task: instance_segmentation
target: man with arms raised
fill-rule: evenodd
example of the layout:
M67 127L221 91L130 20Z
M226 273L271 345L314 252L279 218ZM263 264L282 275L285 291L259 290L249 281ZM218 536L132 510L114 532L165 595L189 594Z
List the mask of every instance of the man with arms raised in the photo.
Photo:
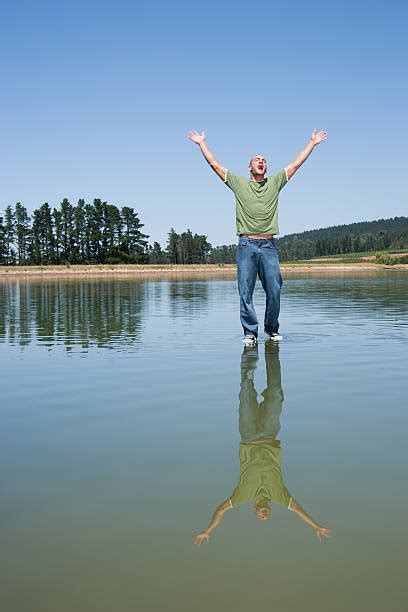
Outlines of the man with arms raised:
M317 145L328 137L326 132L314 130L308 144L290 164L273 176L266 177L267 163L263 155L258 154L251 159L249 166L250 179L244 178L221 166L206 144L205 132L190 131L188 137L199 146L209 165L235 194L236 200L236 225L239 238L237 254L237 274L240 299L240 318L244 333L244 344L249 345L257 343L258 333L258 321L252 299L257 276L258 274L267 297L264 321L264 331L271 340L281 340L282 336L278 333L279 328L280 294L282 282L277 251L273 239L279 232L278 221L278 197L281 189L306 160Z

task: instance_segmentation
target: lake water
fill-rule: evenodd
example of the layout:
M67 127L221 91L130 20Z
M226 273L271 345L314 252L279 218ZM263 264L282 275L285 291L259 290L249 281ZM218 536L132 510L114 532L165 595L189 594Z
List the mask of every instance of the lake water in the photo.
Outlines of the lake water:
M272 610L280 611L406 611L408 375L408 273L392 272L363 275L286 277L282 300L281 331L285 338L279 345L261 340L257 349L242 349L236 284L232 278L136 280L45 280L0 282L1 448L1 599L4 612L84 612ZM272 505L270 520L257 520L251 503L235 505L200 548L193 543L193 536L206 529L217 506L233 496L244 498L249 486L249 471L278 497L294 497L314 520L334 532L320 544L312 527L280 503ZM262 316L263 294L259 286L255 296L258 313Z

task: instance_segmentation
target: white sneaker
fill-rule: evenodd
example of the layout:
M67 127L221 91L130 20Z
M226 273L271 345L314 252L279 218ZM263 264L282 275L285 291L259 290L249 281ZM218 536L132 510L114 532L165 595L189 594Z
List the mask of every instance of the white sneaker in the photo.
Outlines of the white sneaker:
M255 335L251 334L245 334L244 339L243 337L243 342L245 346L252 346L256 344L257 343L257 339Z
M266 337L267 335L267 340L269 340L278 341L283 339L283 336L277 333L270 333L265 331Z

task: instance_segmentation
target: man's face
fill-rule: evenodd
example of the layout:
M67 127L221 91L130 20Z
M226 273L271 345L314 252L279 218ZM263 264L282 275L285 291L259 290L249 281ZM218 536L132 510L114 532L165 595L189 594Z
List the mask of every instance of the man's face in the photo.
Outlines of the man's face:
M267 163L265 158L261 155L256 155L256 156L252 158L249 167L250 173L253 175L263 175L266 173L267 169Z

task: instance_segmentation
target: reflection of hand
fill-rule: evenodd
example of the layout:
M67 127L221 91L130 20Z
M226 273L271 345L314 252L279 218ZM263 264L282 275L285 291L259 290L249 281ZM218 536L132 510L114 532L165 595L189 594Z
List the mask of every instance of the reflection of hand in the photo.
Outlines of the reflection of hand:
M194 536L193 540L196 545L200 546L203 541L206 540L208 543L210 539L210 535L206 532L202 532Z
M332 536L332 530L330 529L319 526L315 528L316 535L318 538L320 543L322 543L322 536L328 538Z

